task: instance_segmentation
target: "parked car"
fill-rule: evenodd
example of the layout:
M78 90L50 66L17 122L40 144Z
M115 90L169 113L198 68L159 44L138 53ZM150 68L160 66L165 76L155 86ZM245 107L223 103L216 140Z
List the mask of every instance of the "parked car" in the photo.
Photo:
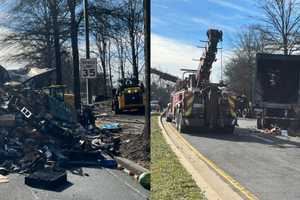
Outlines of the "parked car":
M151 108L151 112L160 112L161 111L160 104L158 100L153 100L150 102Z

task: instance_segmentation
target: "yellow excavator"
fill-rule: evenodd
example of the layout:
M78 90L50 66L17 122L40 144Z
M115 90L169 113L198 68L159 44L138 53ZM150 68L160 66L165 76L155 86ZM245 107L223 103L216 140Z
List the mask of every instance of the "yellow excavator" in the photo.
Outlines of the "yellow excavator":
M137 83L139 82L132 78L127 78L119 80L119 85L117 89L113 89L112 92L112 110L117 114L119 114L125 112L129 113L136 112L144 113L145 111L145 102L144 87L142 83Z

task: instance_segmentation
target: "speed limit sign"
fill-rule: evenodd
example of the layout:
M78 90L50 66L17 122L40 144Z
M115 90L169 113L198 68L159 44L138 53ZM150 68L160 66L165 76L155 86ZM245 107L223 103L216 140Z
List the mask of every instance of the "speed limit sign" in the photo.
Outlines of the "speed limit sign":
M84 58L80 59L81 76L82 78L89 79L96 78L97 76L97 59L95 58L87 59Z

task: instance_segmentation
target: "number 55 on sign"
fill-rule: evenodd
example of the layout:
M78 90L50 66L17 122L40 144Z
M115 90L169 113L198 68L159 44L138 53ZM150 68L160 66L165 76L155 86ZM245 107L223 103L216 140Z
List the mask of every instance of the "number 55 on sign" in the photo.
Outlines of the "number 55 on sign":
M89 79L96 78L97 76L97 59L95 58L88 59L82 58L80 60L81 76L82 78Z

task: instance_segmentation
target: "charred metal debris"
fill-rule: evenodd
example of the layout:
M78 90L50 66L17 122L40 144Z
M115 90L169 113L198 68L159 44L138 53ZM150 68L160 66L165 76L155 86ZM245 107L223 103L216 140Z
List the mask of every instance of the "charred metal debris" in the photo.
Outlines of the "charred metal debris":
M11 173L19 173L26 174L25 183L32 186L38 185L55 187L67 181L65 170L77 166L91 166L115 168L118 165L112 156L119 154L120 138L112 133L110 130L97 128L92 123L87 127L86 120L83 115L78 116L62 102L57 101L47 94L40 90L34 90L21 87L4 86L0 88L0 175L5 176ZM84 123L83 125L77 121Z

